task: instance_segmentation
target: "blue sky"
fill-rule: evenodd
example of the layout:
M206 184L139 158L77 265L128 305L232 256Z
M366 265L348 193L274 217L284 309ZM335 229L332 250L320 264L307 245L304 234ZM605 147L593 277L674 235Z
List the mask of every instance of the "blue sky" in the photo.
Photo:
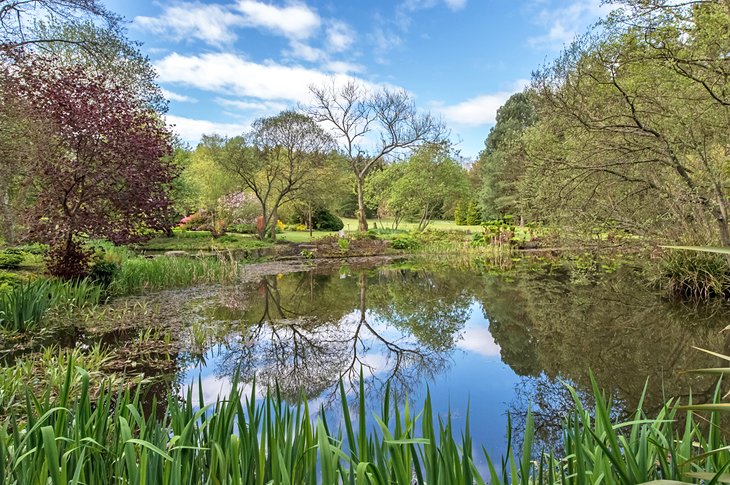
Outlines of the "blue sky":
M108 7L129 19L129 38L143 42L142 49L154 62L170 102L168 120L183 139L194 146L202 133L218 133L231 136L245 132L252 121L307 101L309 84L326 82L330 76L340 81L349 76L375 87L385 85L406 88L420 108L440 115L449 126L453 140L464 157L476 158L494 121L496 110L511 94L524 88L533 70L556 56L562 47L607 12L598 0L291 0L198 0L190 1L106 0Z

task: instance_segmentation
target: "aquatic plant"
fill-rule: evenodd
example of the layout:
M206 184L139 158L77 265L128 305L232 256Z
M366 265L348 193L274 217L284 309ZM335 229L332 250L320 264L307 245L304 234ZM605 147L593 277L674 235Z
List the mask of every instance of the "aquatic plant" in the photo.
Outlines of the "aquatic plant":
M521 447L516 447L510 429L505 457L497 461L484 452L475 454L467 416L465 431L459 437L449 415L435 416L428 394L420 414L414 413L408 403L400 407L387 388L382 397L382 410L374 415L376 425L367 429L365 403L360 399L356 414L352 416L344 386L340 384L343 427L333 428L322 413L312 416L305 399L293 404L284 402L275 388L258 400L255 382L249 395L243 395L236 375L229 394L206 406L199 382L197 396L190 385L184 402L170 397L163 413L156 402L144 408L141 388L116 392L103 385L92 400L90 374L68 360L60 393L28 398L24 409L12 408L9 417L0 423L0 483L83 483L166 484L196 483L265 484L486 484L614 484L645 483L658 480L683 480L687 483L726 481L721 475L730 463L725 441L718 429L718 410L708 407L710 426L700 426L693 418L694 409L688 410L683 426L678 424L680 409L671 401L652 419L639 410L626 422L614 422L610 416L611 404L594 381L595 408L587 409L571 389L576 406L564 422L561 457L535 447L533 418L529 414ZM475 459L483 454L487 470L477 468ZM359 393L365 393L361 376Z
M81 391L78 379L66 383L66 374L69 366L79 366L89 374L97 388L102 382L106 385L113 384L116 388L123 382L135 382L127 377L123 379L119 376L105 376L104 370L113 357L111 351L100 344L80 347L61 349L56 346L48 346L41 351L20 357L11 365L0 367L0 417L9 415L11 408L22 415L26 412L25 401L29 391L35 398L50 401L65 392L73 396L78 396ZM91 388L92 396L99 389Z
M46 280L42 279L19 284L8 291L0 293L0 327L6 330L21 332L30 331L37 327L51 308L62 310L68 315L78 309L98 304L101 296L101 288L85 280L77 281Z
M36 327L51 305L51 299L48 290L50 285L48 281L35 281L21 284L0 295L0 324L5 330L18 331L26 331Z
M730 256L730 248L705 247L701 246L665 246L665 248L672 250L663 256L653 270L649 272L649 278L655 284L671 294L686 298L705 299L730 295L730 264L728 260Z
M127 259L122 262L120 270L115 274L109 289L113 295L122 295L139 294L149 291L183 287L208 283L230 283L236 280L239 274L239 265L230 255L221 253L214 256L181 257L161 256L148 259L139 257Z

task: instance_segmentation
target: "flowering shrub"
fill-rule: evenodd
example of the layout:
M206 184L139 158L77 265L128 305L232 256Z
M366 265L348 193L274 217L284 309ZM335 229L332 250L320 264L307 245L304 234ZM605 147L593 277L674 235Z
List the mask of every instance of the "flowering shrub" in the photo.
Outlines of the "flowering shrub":
M260 204L253 194L242 192L236 192L222 197L217 201L221 212L221 216L229 225L244 224L255 224L257 216L260 214L261 210Z

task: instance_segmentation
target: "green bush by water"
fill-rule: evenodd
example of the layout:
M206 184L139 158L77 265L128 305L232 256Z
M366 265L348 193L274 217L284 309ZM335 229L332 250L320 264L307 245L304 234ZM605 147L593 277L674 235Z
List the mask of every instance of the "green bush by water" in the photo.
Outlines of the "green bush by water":
M387 388L382 397L382 410L374 415L376 426L366 427L366 410L361 400L355 416L351 415L342 384L342 427L336 428L321 413L313 418L305 400L290 406L274 391L257 403L255 385L248 397L241 394L236 377L229 395L205 407L202 394L194 395L191 386L183 403L172 395L163 413L155 405L145 414L140 392L113 393L103 386L94 400L90 399L90 375L69 361L61 391L35 399L29 396L24 411L13 410L0 426L0 483L17 484L270 484L486 484L637 484L662 479L691 483L728 481L724 472L730 464L730 455L718 426L720 404L711 405L701 427L689 411L684 424L678 425L680 409L670 403L652 419L639 410L629 421L618 423L610 419L610 403L594 383L595 409L586 409L574 392L574 409L564 421L561 457L535 446L533 418L528 415L522 446L517 450L508 429L508 449L501 461L474 449L468 416L464 433L456 433L450 415L435 416L428 395L419 414L396 404ZM477 458L486 462L486 472L475 465ZM360 394L364 393L361 376Z
M0 269L15 269L19 267L22 263L24 258L22 254L18 254L5 251L7 252L0 252Z
M669 293L683 297L706 299L717 296L721 297L730 295L730 265L728 261L728 254L705 251L701 248L694 250L673 250L664 254L659 262L649 271L650 279Z

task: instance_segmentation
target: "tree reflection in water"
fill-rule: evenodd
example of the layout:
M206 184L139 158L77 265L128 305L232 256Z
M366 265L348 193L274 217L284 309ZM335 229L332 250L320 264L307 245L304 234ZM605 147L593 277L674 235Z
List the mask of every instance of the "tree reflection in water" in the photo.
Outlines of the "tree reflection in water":
M329 271L316 269L304 273L265 277L252 286L223 289L207 315L219 323L226 321L232 337L227 339L214 363L219 380L231 378L237 368L246 382L256 377L264 386L278 384L283 395L292 400L304 392L309 398L335 399L340 376L353 396L362 367L369 395L379 395L387 382L402 396L416 394L443 377L441 390L450 393L455 385L466 386L475 411L481 405L511 411L518 425L529 404L535 408L538 427L549 437L572 406L563 383L571 383L581 395L590 395L589 369L593 371L599 384L615 397L619 410L633 410L649 378L645 407L650 415L670 396L686 397L691 390L695 400L707 399L715 383L711 377L686 374L680 371L717 364L713 358L692 350L691 345L727 353L729 341L721 330L730 323L726 306L695 307L663 300L653 289L645 288L635 273L627 270L576 282L569 272L522 272L499 276L470 270L379 267L375 269ZM470 374L489 381L491 365L509 366L512 380L501 387L479 386L478 381L459 379ZM478 334L490 340L473 338Z
M237 368L246 382L256 378L265 385L278 385L283 396L292 399L303 393L311 398L324 395L327 400L336 397L336 384L341 377L349 392L358 388L361 368L364 374L367 392L378 394L388 382L399 397L411 393L447 366L449 353L454 347L456 336L465 323L470 299L445 293L437 278L430 278L430 298L399 300L388 298L388 294L412 286L408 280L416 280L410 272L395 271L361 271L356 274L326 275L311 272L280 278L271 275L261 278L254 291L245 288L240 295L247 303L239 314L239 336L228 343L219 358L218 377L231 376Z
M728 306L719 302L708 305L695 305L664 300L655 289L646 287L636 273L626 270L603 276L596 281L576 283L566 273L547 277L538 273L524 274L507 282L498 277L486 279L484 291L490 298L485 303L485 316L490 322L490 331L502 350L502 360L523 377L511 402L511 409L519 428L529 406L533 408L537 427L546 441L553 442L562 420L574 405L564 385L571 384L590 405L592 394L589 373L614 399L617 413L626 414L635 411L646 384L646 398L643 406L648 415L656 414L668 397L688 398L690 391L695 402L710 400L717 381L711 376L702 376L683 372L689 369L716 366L721 361L690 348L694 346L725 352L730 350L727 333L721 332L728 323Z

